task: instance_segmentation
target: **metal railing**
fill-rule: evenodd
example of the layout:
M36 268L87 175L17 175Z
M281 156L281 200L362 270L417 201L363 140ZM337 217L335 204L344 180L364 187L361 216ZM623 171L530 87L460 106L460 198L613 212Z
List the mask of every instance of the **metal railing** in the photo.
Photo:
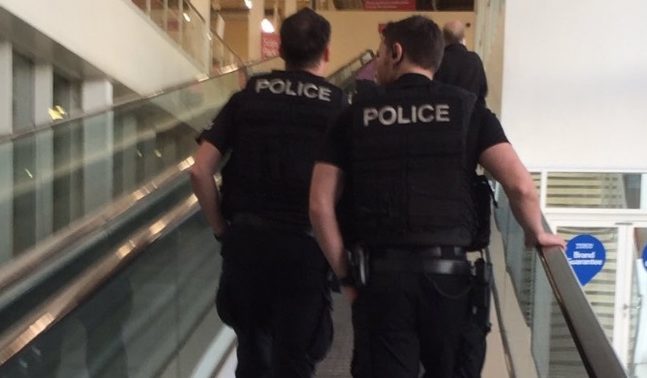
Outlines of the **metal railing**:
M204 72L219 73L233 66L237 66L243 63L240 58L216 33L212 32L211 27L189 0L133 0L134 4L143 11L149 19L160 28L192 58Z

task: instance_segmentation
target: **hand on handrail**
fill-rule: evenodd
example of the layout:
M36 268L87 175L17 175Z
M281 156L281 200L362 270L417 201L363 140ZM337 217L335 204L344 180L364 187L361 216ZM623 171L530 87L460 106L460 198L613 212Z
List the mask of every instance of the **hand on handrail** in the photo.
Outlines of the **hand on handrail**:
M542 232L536 235L528 233L525 234L525 243L526 247L559 247L563 249L566 247L566 242L561 236L547 232Z

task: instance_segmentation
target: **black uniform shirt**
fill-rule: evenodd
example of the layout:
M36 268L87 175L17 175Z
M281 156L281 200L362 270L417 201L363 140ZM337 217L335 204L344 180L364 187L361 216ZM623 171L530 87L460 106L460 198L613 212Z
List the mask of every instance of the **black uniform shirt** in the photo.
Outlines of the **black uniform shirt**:
M232 135L235 124L235 115L240 106L243 99L243 92L241 91L234 94L221 110L211 123L210 127L202 131L196 140L200 143L205 140L213 145L224 155L232 147L233 139ZM324 80L324 79L304 71L292 71L293 75L301 76L306 80L310 79L315 82ZM346 98L344 96L339 105L346 103Z
M468 162L476 168L480 154L488 148L500 143L508 142L502 127L495 115L481 103L477 103L469 126L466 145ZM335 165L344 171L348 170L350 162L350 144L352 136L352 126L354 110L354 105L343 111L336 121L328 131L317 160ZM391 86L413 86L417 85L424 86L428 85L430 81L427 77L419 74L405 74L395 81Z
M309 224L307 209L308 200L307 195L312 164L328 124L337 116L345 103L341 90L320 77L305 71L274 71L270 74L256 76L250 79L245 89L234 94L211 123L210 127L202 132L197 139L198 143L205 141L213 145L224 155L231 151L231 156L223 172L223 211L228 218L238 213L250 213L267 219L303 225Z
M487 81L482 61L476 52L468 51L464 45L456 43L446 46L442 62L439 68L435 74L434 79L444 83L454 85L460 87L477 95L478 101L484 103L487 92Z
M224 106L212 122L209 128L203 130L197 139L198 143L206 141L213 145L224 155L231 147L232 141L232 130L234 126L234 115L239 106L242 96L242 92L236 92Z

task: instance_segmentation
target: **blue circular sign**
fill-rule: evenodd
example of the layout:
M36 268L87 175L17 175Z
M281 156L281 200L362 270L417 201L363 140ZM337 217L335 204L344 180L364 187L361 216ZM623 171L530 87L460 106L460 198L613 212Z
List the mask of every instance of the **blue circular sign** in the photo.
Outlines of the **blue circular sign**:
M647 244L646 244L643 250L642 258L643 262L643 266L647 271Z
M580 283L583 286L590 282L593 277L602 270L606 259L606 251L601 241L591 235L584 234L576 236L568 242L566 249L566 256Z

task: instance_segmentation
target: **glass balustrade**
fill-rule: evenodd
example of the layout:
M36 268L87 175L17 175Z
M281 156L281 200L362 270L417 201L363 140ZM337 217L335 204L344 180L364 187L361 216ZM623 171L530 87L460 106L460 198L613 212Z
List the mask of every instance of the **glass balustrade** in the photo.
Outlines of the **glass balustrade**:
M107 210L114 201L132 192L164 171L192 155L196 145L194 139L198 131L205 127L232 93L240 88L239 70L151 98L116 107L109 111L57 124L49 128L0 140L1 171L4 178L0 184L0 219L5 237L0 238L0 265L10 261L49 237Z

